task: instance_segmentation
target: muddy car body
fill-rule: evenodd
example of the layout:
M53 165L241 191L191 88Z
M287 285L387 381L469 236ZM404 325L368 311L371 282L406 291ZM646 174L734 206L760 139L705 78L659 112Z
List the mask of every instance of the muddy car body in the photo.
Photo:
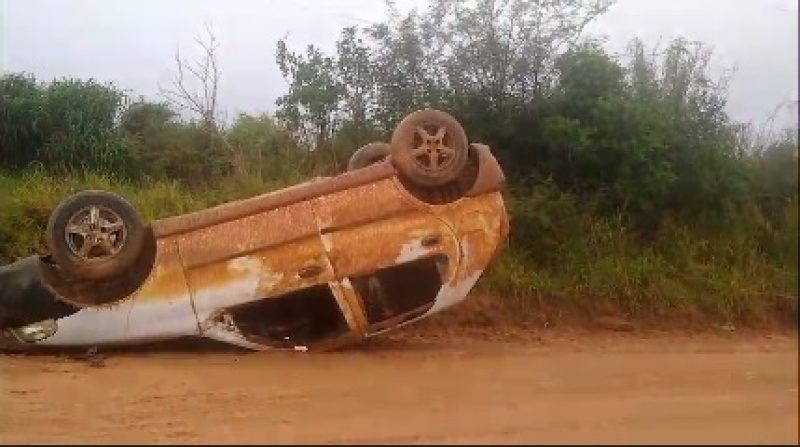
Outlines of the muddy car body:
M467 295L509 231L501 190L504 180L502 171L487 145L471 144L464 171L444 188L421 188L402 176L390 157L334 177L324 178L189 214L152 221L145 228L145 241L136 261L121 274L106 280L67 281L48 256L36 257L42 287L57 301L61 315L21 327L5 328L4 340L22 345L85 346L139 343L188 336L204 337L252 349L324 349L355 341L416 321L457 303ZM64 302L73 310L64 312Z

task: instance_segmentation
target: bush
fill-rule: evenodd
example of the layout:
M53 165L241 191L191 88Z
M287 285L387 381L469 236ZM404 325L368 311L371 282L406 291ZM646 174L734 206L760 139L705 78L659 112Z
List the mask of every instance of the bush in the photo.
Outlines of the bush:
M127 149L119 135L115 120L124 99L123 93L111 84L103 85L91 80L86 81L71 79L58 80L46 85L37 83L32 76L11 74L0 77L0 162L4 167L20 169L36 164L61 170L82 169L111 172L124 169Z

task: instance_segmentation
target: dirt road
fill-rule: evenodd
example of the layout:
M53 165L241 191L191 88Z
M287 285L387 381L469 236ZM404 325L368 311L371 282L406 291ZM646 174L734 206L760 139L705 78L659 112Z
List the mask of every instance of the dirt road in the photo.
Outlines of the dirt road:
M0 356L0 443L54 442L267 443L271 442L358 443L492 443L515 442L552 443L600 442L645 443L798 443L798 361L796 336L652 336L648 338L585 334L577 336L544 336L517 342L496 342L465 339L433 342L385 339L346 352L328 353L245 353L209 347L111 353L101 368L83 361L51 356Z

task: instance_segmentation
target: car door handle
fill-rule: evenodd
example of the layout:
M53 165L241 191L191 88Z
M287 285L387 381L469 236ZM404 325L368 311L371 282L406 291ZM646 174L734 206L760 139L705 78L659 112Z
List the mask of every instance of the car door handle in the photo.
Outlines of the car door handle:
M300 278L307 279L318 276L324 269L319 265L310 265L304 267L299 270L298 275Z
M441 240L441 235L437 233L433 233L433 234L426 235L426 236L422 238L421 243L422 246L426 247L430 247L439 244Z

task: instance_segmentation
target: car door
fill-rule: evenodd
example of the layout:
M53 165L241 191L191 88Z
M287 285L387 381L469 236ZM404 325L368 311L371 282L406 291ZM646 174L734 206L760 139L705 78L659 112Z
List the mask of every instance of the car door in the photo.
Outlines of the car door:
M189 286L198 318L201 322L216 310L282 294L330 281L333 277L333 271L328 262L315 222L312 202L307 200L197 229L179 236L178 240Z
M442 220L429 211L426 205L415 200L403 191L395 178L391 177L330 194L316 199L315 212L324 247L334 271L351 303L365 332L370 333L378 330L381 325L392 324L396 318L402 319L410 312L418 312L431 305L442 284L452 275L460 256L458 241L452 229Z

